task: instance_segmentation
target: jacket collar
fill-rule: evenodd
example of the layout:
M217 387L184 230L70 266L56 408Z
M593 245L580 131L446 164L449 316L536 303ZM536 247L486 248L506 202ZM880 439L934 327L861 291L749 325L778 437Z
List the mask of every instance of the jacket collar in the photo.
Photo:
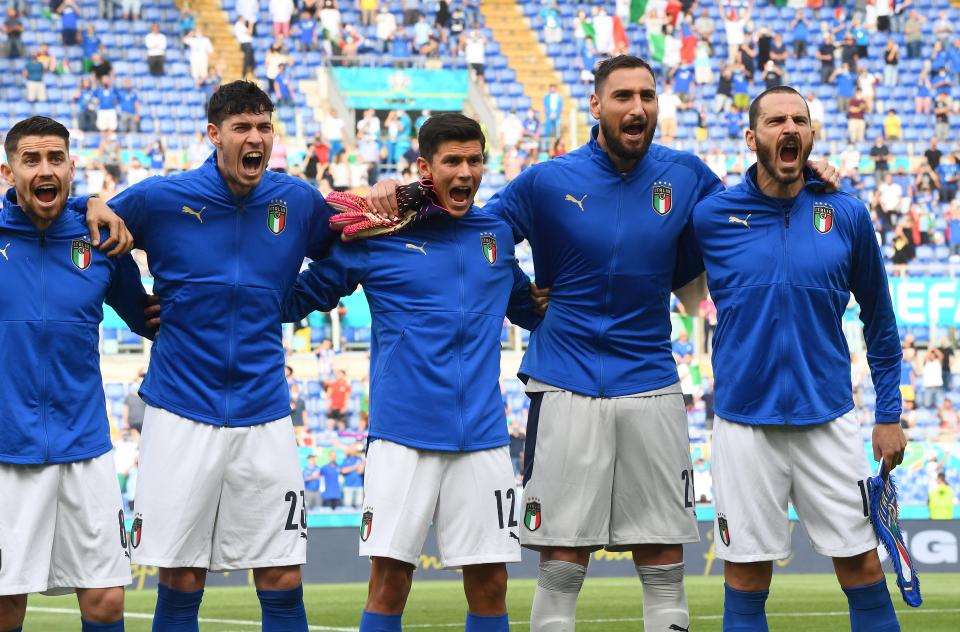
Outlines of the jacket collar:
M49 236L57 236L61 233L69 230L74 212L65 206L59 215L45 231L39 231L24 210L17 203L17 194L14 187L10 187L3 196L2 221L3 225L11 229L23 232L42 233Z
M743 181L745 186L752 197L759 197L767 200L774 204L780 205L787 200L769 196L762 191L757 184L757 163L754 163L747 171L746 175ZM816 177L812 170L808 167L804 167L803 173L804 185L798 197L805 192L809 192L813 193L822 191L825 187L825 183Z
M618 177L622 176L623 172L619 171L611 159L608 152L598 143L599 124L595 124L591 129L590 138L586 146L593 160L601 166L607 172ZM633 179L637 174L641 173L648 159L650 152L655 147L652 143L646 153L634 166L630 171L625 174L627 180Z

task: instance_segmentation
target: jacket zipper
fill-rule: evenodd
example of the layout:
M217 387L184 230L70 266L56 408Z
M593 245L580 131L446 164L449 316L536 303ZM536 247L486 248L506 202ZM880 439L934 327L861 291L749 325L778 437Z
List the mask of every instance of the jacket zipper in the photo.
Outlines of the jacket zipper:
M780 290L781 301L779 318L784 319L788 313L787 298L787 288L789 280L789 235L790 217L792 208L792 204L785 207L783 241L782 280ZM777 371L779 376L780 406L784 412L783 419L784 425L789 425L789 418L786 405L786 387L784 375L785 371ZM779 340L780 346L781 366L785 367L789 366L787 358L784 326L781 323Z
M45 354L47 350L46 331L45 260L45 232L41 230L39 239L40 253L41 321L40 326L40 369L41 373L40 388L41 399L40 403L41 423L43 429L44 443L44 463L48 463L50 456L49 434L47 424L47 394L46 379L47 375L45 370L46 362Z
M453 223L453 232L458 254L459 311L460 319L456 339L456 353L459 385L457 393L459 436L460 436L459 449L463 452L466 441L463 419L464 409L463 395L462 346L462 339L464 324L464 284L463 279L464 267L463 253L455 219Z
M236 323L237 297L240 273L239 268L240 244L240 220L245 211L245 205L241 203L235 213L234 266L234 281L231 296L231 304L228 337L228 350L224 418L224 426L228 427L230 423L230 399L232 388L234 353L234 339Z
M616 258L621 235L621 218L623 190L626 175L621 173L618 188L618 195L616 213L616 222L613 247L608 272L608 279L604 297L604 308L597 334L597 345L598 351L599 373L598 396L605 397L604 376L604 360L603 343L605 339L605 332L607 321L607 316L610 312L610 307Z

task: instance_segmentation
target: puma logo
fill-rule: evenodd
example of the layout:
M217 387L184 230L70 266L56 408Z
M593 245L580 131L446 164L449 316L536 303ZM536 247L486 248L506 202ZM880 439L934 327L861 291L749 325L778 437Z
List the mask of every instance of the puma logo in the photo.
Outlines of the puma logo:
M520 539L517 534L513 533L514 532L509 532L509 537L516 539L519 543Z
M410 243L406 243L405 246L406 248L418 251L422 253L426 257L425 246L427 242L423 242L420 246Z
M564 200L576 204L580 209L582 213L584 210L583 203L588 194L584 194L579 200L570 194L566 194Z
M667 629L671 631L685 632L689 632L689 628L680 627L679 625L675 624L671 624L671 626Z
M182 212L195 216L202 225L203 221L201 215L206 208L204 205L198 212L189 207L184 205L182 208Z
M744 225L746 228L751 229L748 222L752 214L747 214L746 218L739 218L734 216L730 216L727 220L731 223L738 223Z
M7 250L11 244L11 243L8 242L4 247L3 249L0 249L0 254L2 254L5 260L8 260Z

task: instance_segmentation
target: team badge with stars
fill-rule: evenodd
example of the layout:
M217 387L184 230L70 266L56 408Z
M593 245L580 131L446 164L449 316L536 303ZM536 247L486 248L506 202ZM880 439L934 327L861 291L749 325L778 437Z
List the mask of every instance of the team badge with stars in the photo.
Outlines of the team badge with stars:
M71 260L78 269L83 270L88 268L92 259L91 246L87 240L72 240L71 255Z
M813 223L816 230L822 234L826 234L832 229L834 217L834 209L830 204L822 202L815 202L813 206Z
M486 260L492 265L496 263L497 259L497 244L496 237L494 233L485 232L480 234L480 242L483 255Z
M656 181L653 186L652 193L652 199L653 209L661 216L666 215L672 208L672 183L664 181Z
M286 201L279 199L270 200L267 210L267 224L269 229L273 234L277 235L283 232L286 222L287 208Z
M142 533L142 522L143 524L142 514L137 512L132 523L130 537L130 542L133 548L138 548L141 541Z
M372 531L373 515L373 511L372 507L365 507L362 516L360 531L360 537L361 541L366 542L370 536Z
M530 498L526 504L523 520L525 526L530 532L535 531L540 528L542 520L541 519L541 505L539 499L535 498Z
M722 513L717 513L717 526L721 542L726 546L730 546L730 535L727 521L725 515Z

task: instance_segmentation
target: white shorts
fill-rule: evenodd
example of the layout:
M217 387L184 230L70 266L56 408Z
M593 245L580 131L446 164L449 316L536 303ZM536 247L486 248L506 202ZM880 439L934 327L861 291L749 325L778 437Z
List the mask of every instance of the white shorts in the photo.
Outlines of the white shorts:
M67 594L77 588L109 588L131 583L130 561L120 492L112 451L95 458L66 464L34 465L0 464L0 541L2 548L0 563L0 595L17 595L38 592L49 594Z
M382 439L370 442L367 454L359 551L361 556L385 557L417 565L431 520L435 527L441 562L445 569L479 564L521 561L520 544L515 510L519 499L507 446L471 452L447 452L420 450Z
M603 548L622 551L643 543L677 544L699 541L688 434L686 409L679 384L636 395L613 398L592 398L530 380L526 388L531 400L527 428L521 538L523 546L535 549L545 546Z
M131 539L133 562L165 568L200 567L214 572L305 564L307 535L303 485L295 436L290 418L247 427L222 427L192 421L149 405L145 412L140 451L140 469Z
M717 418L713 438L712 463L716 513L714 536L717 557L732 562L751 562L784 559L790 555L790 524L788 518L788 501L792 501L800 521L819 554L831 557L851 557L876 548L878 542L869 521L866 485L869 468L856 416L851 412L831 422L806 427L762 426L735 423Z

